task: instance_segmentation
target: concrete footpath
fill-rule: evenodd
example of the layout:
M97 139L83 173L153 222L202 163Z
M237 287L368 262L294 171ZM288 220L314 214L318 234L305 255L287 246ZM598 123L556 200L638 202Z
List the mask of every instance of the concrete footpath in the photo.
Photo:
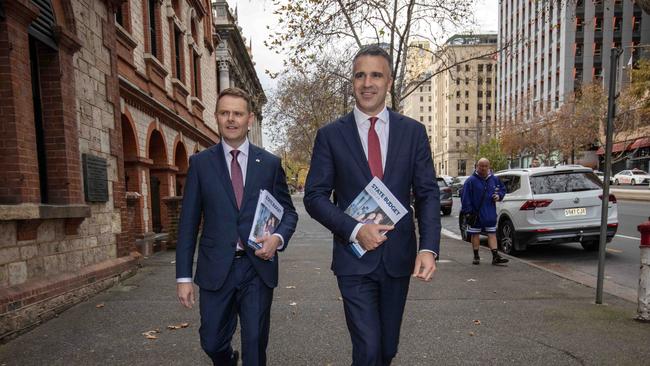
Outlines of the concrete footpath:
M515 260L506 267L495 267L489 264L490 253L482 249L483 264L476 266L471 264L471 248L466 242L443 238L441 258L434 281L427 283L412 281L402 331L400 349L394 365L593 365L646 365L650 363L650 324L635 322L636 304L607 294L604 305L594 305L595 290ZM175 295L174 252L157 253L144 261L141 271L118 286L68 310L52 320L0 347L0 365L209 365L201 349L198 336L198 307L187 311L178 304ZM308 216L297 200L300 219L298 230L286 252L281 255L280 285L274 295L269 353L269 365L350 365L351 346L344 319L342 305L334 276L329 269L331 254L331 235ZM156 329L156 339L147 339L142 333ZM189 327L174 330L166 327L189 322Z

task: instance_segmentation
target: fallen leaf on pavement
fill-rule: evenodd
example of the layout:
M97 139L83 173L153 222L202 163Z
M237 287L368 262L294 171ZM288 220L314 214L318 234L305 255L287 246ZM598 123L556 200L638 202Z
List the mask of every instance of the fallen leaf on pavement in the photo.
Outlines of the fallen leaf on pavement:
M146 339L155 339L159 338L154 334L160 333L161 332L157 329L153 330L152 330L145 332L143 332L142 335L145 336Z
M99 303L101 304L97 304L96 307L97 308L102 308L106 305L103 303Z
M291 306L295 306L298 304L295 302L290 302L289 305Z
M473 336L476 334L473 332L469 332L469 336Z
M476 279L473 279L471 278L466 281L468 282L476 282Z
M169 325L168 324L167 329L171 330L175 330L179 329L186 328L189 326L189 323L181 323L177 325Z
M287 286L284 288L289 289L296 289L296 286Z
M476 325L481 325L481 321L479 320L473 320L473 323Z
M339 296L338 299L339 301L343 301L343 298Z
M177 262L174 260L169 263L174 264Z

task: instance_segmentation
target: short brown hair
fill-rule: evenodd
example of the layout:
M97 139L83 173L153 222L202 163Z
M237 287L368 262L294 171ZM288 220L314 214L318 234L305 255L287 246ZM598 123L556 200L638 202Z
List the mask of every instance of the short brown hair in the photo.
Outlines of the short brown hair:
M245 100L247 105L247 111L252 113L253 109L251 96L247 92L242 89L235 87L230 87L232 88L227 88L223 90L219 93L218 99L219 100L224 96L229 96L241 98ZM218 105L218 100L217 102Z

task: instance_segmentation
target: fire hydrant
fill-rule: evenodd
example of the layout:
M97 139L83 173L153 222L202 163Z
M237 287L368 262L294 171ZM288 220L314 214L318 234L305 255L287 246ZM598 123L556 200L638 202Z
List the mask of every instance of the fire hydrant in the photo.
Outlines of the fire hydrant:
M637 319L643 321L650 321L650 217L647 222L640 224L637 228L641 235L640 242L640 273L638 293L638 314Z

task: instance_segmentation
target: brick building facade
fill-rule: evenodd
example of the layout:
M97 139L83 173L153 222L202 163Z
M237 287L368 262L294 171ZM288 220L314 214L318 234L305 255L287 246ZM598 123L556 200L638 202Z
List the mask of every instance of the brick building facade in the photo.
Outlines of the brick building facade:
M116 282L136 270L141 255L159 235L169 231L176 221L167 216L166 197L181 196L189 156L217 142L219 138L214 114L219 86L219 55L216 48L223 40L214 21L216 8L209 0L0 0L0 339L11 337ZM230 60L245 65L244 80L257 80L249 52ZM262 105L266 98L258 83L235 84L249 89ZM226 6L225 13L239 32L230 11ZM257 128L261 128L261 115L258 110ZM251 134L251 140L261 145L260 141ZM232 81L227 74L222 83Z

